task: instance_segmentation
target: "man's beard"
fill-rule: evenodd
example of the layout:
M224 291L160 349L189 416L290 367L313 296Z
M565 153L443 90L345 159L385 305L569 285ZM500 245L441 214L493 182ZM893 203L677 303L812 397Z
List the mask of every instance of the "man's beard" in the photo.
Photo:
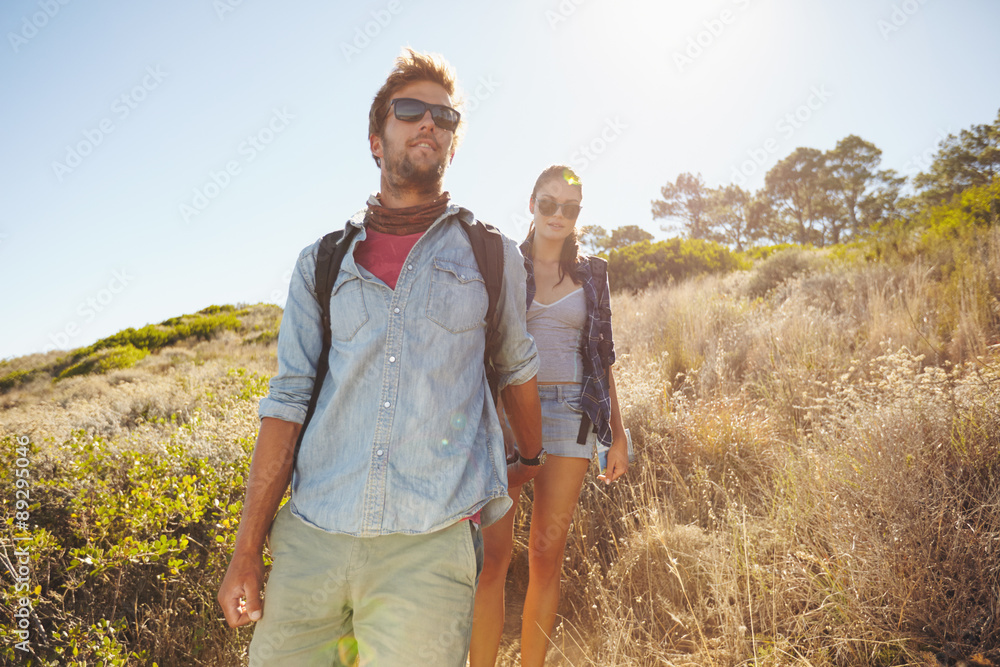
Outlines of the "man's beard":
M436 191L441 185L447 166L447 155L441 157L439 162L428 164L416 165L405 148L400 151L386 150L384 158L391 186L397 189L425 192Z

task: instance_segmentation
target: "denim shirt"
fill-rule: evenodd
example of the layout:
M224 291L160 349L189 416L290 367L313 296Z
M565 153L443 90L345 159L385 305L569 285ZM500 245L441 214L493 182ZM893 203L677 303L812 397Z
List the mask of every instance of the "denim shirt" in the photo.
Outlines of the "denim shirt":
M322 530L364 537L396 533L418 534L439 530L480 511L484 526L500 518L512 504L506 492L505 454L501 428L490 395L483 362L488 294L467 236L458 219L474 220L470 211L451 204L414 245L402 267L395 291L354 261L354 249L365 236L363 209L347 222L361 229L350 245L332 289L330 369L322 387L314 415L302 441L292 481L291 510L297 517ZM318 241L301 252L293 273L278 339L278 372L259 408L259 416L303 423L321 350L320 309L315 296L315 266ZM538 372L537 351L525 325L525 270L515 242L504 237L504 281L498 302L500 343L494 362L500 374L500 387L527 382Z
M575 269L575 276L582 284L586 301L586 317L580 349L583 364L584 376L581 391L581 407L589 418L601 444L609 447L612 443L610 385L606 369L616 362L612 333L609 283L606 278L606 260L596 257L579 257ZM526 240L520 246L527 275L526 287L527 291L526 298L527 308L533 301L536 290L533 269L531 242ZM594 263L604 263L604 282L598 285L593 272Z

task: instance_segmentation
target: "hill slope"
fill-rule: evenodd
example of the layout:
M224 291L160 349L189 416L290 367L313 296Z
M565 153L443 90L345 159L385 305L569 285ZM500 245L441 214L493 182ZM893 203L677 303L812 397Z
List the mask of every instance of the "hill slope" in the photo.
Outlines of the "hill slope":
M933 665L937 650L994 663L1000 635L1000 427L997 348L1000 338L1000 233L977 238L975 260L946 272L919 255L875 262L847 249L781 251L748 271L613 296L619 397L642 458L622 482L607 489L590 477L570 532L559 625L550 658L553 665ZM222 308L123 333L71 354L11 360L0 372L9 381L0 398L3 444L12 453L25 438L31 499L28 541L18 543L32 553L32 646L41 664L243 665L250 630L226 630L214 598L235 536L249 457L258 426L256 406L275 367L276 307ZM508 590L515 611L526 584L527 514L521 514ZM517 624L509 624L501 664L516 664ZM3 656L14 660L15 627L2 620ZM12 619L17 600L9 586L0 595L3 619ZM1 484L14 488L16 464L0 469ZM8 524L15 528L14 493L3 497ZM519 511L530 510L530 492Z

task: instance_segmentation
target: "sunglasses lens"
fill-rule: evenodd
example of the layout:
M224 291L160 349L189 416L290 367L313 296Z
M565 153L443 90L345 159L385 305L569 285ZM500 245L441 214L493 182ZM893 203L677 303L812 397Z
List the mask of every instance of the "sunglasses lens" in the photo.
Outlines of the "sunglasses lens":
M576 220L580 212L581 208L579 205L573 204L562 204L562 212L564 217L569 220Z
M437 105L432 107L432 117L436 125L442 129L449 131L455 131L459 122L459 113L455 110L449 107Z
M538 209L541 214L545 216L549 216L554 215L558 207L553 201L549 200L537 200Z
M407 122L414 122L420 119L425 112L426 108L423 102L414 99L406 98L399 98L393 101L393 106L395 117L399 120Z

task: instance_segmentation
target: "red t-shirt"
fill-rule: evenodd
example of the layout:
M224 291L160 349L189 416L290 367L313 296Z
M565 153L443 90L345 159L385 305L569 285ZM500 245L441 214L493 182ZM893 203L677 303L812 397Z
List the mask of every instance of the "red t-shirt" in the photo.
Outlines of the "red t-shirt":
M401 236L377 232L369 228L366 232L366 238L357 244L354 254L355 262L380 279L394 290L404 261L415 244L424 232Z

